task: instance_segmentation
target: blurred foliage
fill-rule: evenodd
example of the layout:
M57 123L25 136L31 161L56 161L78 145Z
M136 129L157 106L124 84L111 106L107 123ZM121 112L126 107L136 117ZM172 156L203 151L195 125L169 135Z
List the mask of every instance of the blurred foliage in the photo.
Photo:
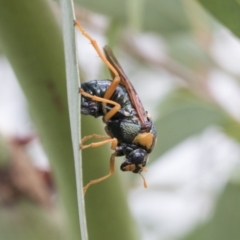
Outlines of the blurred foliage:
M56 221L56 218L59 218L59 209L51 210L51 215L48 210L41 207L36 207L36 205L26 200L22 200L16 205L1 205L0 208L1 213L0 218L0 239L16 240L14 239L23 240L31 239L42 240L63 240L67 239L67 237L63 222L59 221L60 220Z
M68 111L66 88L64 59L62 33L49 4L44 0L29 1L25 0L20 2L16 1L0 0L0 36L2 45L2 49L9 61L17 77L27 99L31 115L38 130L38 135L47 153L52 166L62 204L64 205L66 222L69 227L69 238L74 239L79 239L79 228L77 208L76 190L74 166L72 148L70 127Z
M212 218L207 220L206 222L199 225L196 230L195 230L186 237L183 237L182 240L216 240L214 239L220 240L224 240L229 239L234 240L238 240L240 235L239 220L240 222L240 187L239 183L235 183L229 182L224 191L221 195L215 208Z
M142 12L141 17L141 22L142 24L141 29L144 30L162 32L166 34L174 34L180 32L185 31L189 29L189 23L186 17L181 1L171 0L166 1L166 0L145 0L137 2L141 5ZM108 16L115 21L119 22L123 25L128 25L132 15L134 16L137 15L133 12L137 10L134 8L128 9L131 1L105 0L98 1L92 0L76 0L76 2L85 7L94 11Z
M240 37L240 27L239 23L240 19L240 5L239 1L235 0L230 0L226 1L222 0L221 1L217 0L210 0L212 1L204 0L198 0L212 15L229 29L238 37Z
M211 15L210 17L197 2L189 0L143 0L138 2L133 0L128 1L106 0L76 0L80 7L84 7L89 10L90 17L94 12L105 15L110 21L109 27L106 32L108 41L117 45L119 49L124 48L123 39L128 36L124 30L129 27L133 35L136 30L141 29L142 33L151 32L159 35L163 40L167 55L166 59L172 62L160 62L139 59L134 55L131 60L141 62L144 69L148 65L162 71L169 71L170 79L180 79L184 84L175 83L174 89L167 94L163 101L159 102L156 109L159 113L156 122L158 133L158 145L150 158L155 160L172 149L187 138L199 134L208 127L216 126L230 138L240 141L240 124L215 101L208 91L207 85L209 75L212 69L222 69L213 58L210 52L214 31L219 29L219 23L214 22L213 18L217 19L236 35L240 37L240 7L238 2L234 0L197 0ZM65 151L66 143L68 151L71 151L67 111L62 116L54 115L49 103L55 102L58 91L62 94L65 105L66 95L64 81L65 76L63 58L62 40L55 20L46 18L47 14L37 7L32 6L29 2L23 1L19 7L10 7L7 12L2 8L0 19L2 29L0 35L1 40L7 39L1 47L10 60L18 77L22 82L23 88L28 89L26 95L30 96L29 105L34 116L40 110L35 106L39 105L42 113L34 117L37 123L50 119L50 125L46 124L41 127L39 131L51 133L52 128L66 131L66 137L62 143L48 148L59 151L56 162L64 156L65 165L63 165L63 172L69 174L59 181L67 188L74 188L74 183L67 185L68 180L72 181L74 174L72 170L71 153L66 158ZM116 173L112 178L90 189L86 196L86 205L90 239L122 239L131 240L137 238L137 234L126 204L126 197L122 192L122 186ZM236 240L240 238L240 233L237 227L238 214L239 185L229 183L220 198L211 219L199 227L183 239L202 239L206 240L227 239ZM108 147L84 151L84 181L87 182L106 174L109 170L109 156ZM20 216L31 220L20 224L12 219L2 224L2 228L16 226L18 230L27 229L27 225L32 223L32 227L24 237L14 235L1 235L4 230L0 229L0 237L7 239L33 239L32 229L36 229L35 222L39 221L48 224L48 220L35 220L34 215L41 215L36 208L33 212L33 216L28 215L30 206L23 205L24 209ZM101 125L94 119L83 118L83 135L100 132ZM54 88L51 84L46 86L30 84L42 77L45 70L47 74L43 81L54 78L56 84L60 89L52 95L48 93ZM10 17L12 13L17 19L20 15L25 22L20 24L18 20L11 21L15 18ZM3 220L10 218L1 209ZM54 227L49 230L47 226L43 226L45 232L54 231ZM48 142L52 142L51 135L43 138ZM63 117L65 123L55 128ZM58 233L52 233L51 239L57 238ZM181 79L185 72L189 79ZM57 40L51 35L55 32L57 36ZM4 0L0 0L0 7L3 6ZM173 62L178 64L174 70ZM50 6L44 5L49 12ZM51 60L51 56L55 56L55 60ZM41 231L40 225L36 232ZM6 16L11 19L5 21ZM38 1L46 4L44 0ZM58 142L58 137L53 141ZM26 85L26 79L30 82ZM36 98L38 103L34 105ZM63 176L58 175L59 180ZM8 228L7 234L11 234ZM127 47L132 48L134 44ZM37 35L35 30L39 30ZM76 220L73 224L78 224Z
M3 136L0 135L0 169L2 165L3 167L8 161L10 157L9 153L7 149L7 145L5 141L4 140Z
M189 137L200 133L208 127L213 126L219 126L223 129L234 122L221 108L213 103L202 98L198 97L188 90L184 89L178 89L167 96L164 101L160 103L159 108L160 112L160 116L156 122L155 122L157 129L160 134L158 136L158 143L160 147L153 151L153 158L154 159L171 149L185 139ZM238 125L238 129L240 132L240 125Z

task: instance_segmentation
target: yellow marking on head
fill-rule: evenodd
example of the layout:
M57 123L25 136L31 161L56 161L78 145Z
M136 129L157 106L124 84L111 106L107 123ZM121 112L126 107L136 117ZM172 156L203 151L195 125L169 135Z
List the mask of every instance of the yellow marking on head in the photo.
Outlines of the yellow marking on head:
M139 134L134 138L133 143L139 144L140 145L146 147L146 149L150 149L153 143L153 137L152 133L141 133Z
M130 164L132 165L128 165L123 168L127 171L132 171L133 172L136 168L135 164Z

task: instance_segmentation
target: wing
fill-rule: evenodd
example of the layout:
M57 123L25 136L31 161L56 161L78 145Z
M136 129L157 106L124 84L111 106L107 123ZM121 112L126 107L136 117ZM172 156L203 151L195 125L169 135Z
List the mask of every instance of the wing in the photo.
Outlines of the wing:
M104 52L108 61L111 63L118 73L121 78L121 80L120 84L125 87L129 95L131 101L139 117L141 123L144 125L147 123L147 115L145 110L144 109L140 99L139 98L133 86L124 72L122 68L115 57L111 49L107 46L104 47ZM113 79L115 76L111 70L110 69L110 73Z

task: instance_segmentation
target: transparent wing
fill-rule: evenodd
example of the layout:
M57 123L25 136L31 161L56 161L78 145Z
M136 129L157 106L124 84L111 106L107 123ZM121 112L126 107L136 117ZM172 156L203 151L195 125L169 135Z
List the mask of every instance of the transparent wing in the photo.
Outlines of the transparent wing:
M116 70L121 78L121 80L120 84L125 87L130 97L130 99L139 117L140 121L143 125L145 125L147 121L147 116L146 112L143 107L142 103L137 94L133 86L126 75L123 70L113 53L109 46L105 46L104 48L104 52L107 59L113 66ZM113 79L115 77L114 73L110 70L110 73Z

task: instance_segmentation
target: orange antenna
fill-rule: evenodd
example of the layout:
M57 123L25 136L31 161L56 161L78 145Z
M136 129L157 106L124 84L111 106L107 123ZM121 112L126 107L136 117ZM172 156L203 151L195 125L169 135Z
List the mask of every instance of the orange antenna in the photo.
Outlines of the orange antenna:
M148 170L146 167L142 166L142 164L137 165L145 172L149 171Z
M145 179L143 175L139 172L139 175L142 177L143 181L144 188L147 188L147 184Z

